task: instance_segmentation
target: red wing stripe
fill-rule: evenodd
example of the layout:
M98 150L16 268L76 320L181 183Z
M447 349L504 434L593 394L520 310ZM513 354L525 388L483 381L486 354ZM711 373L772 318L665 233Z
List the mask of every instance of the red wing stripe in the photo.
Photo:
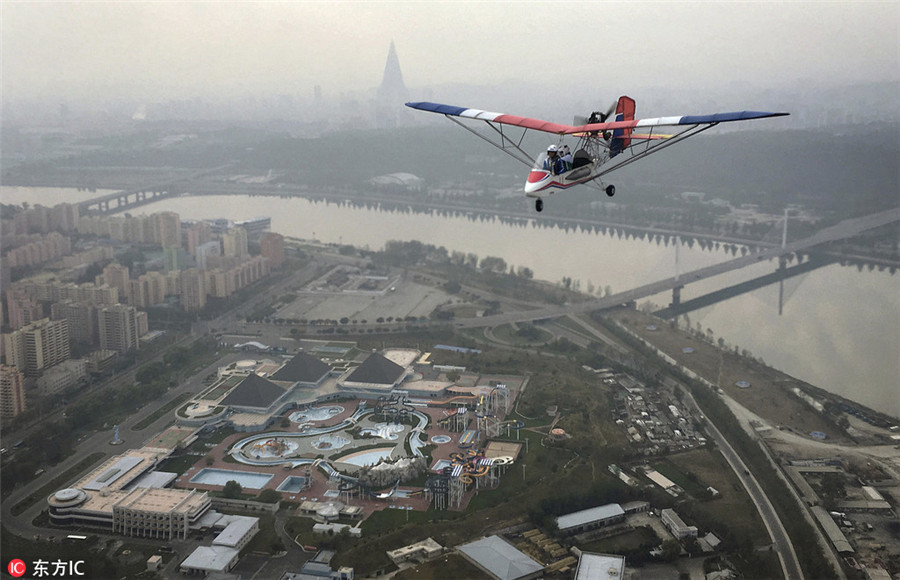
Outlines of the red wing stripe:
M499 123L508 124L530 129L551 133L563 134L571 132L572 126L566 125L535 119L503 114L498 116L493 120Z

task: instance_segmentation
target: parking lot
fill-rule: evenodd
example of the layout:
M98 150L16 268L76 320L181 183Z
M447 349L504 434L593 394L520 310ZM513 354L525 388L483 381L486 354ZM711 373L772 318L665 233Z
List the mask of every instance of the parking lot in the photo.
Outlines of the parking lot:
M297 293L297 298L279 308L274 316L284 319L307 320L340 320L344 318L361 323L370 323L383 322L389 319L403 319L407 317L428 317L435 308L451 299L450 295L437 288L408 281L398 277L391 285L379 290L370 291L337 289L333 290L320 289L310 290L304 289Z

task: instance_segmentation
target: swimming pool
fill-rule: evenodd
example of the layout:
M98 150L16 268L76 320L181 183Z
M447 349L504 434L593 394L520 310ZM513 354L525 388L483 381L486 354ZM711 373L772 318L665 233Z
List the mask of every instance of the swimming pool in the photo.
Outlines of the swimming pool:
M277 491L292 493L296 493L305 489L307 482L307 478L303 476L289 476L277 487Z
M394 448L382 448L372 450L354 453L337 459L337 461L358 466L373 465L377 464L380 459L389 459Z
M319 407L315 407L301 411L292 412L289 418L291 421L297 423L318 422L326 420L345 411L344 407L336 406Z
M362 429L360 432L361 435L367 435L384 439L395 440L400 436L398 434L404 431L405 427L402 425L390 423L379 423L370 428Z
M235 481L240 484L243 488L256 489L262 489L274 476L270 474L210 468L204 468L190 479L191 483L223 486L229 481Z

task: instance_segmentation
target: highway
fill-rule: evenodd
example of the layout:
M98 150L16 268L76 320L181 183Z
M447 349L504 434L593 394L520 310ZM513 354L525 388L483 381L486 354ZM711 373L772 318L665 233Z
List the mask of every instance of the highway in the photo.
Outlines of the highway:
M804 577L799 561L789 536L769 499L759 483L727 440L711 421L707 420L706 425L707 434L714 440L718 448L737 476L748 493L756 508L769 534L779 558L786 579L800 579ZM702 416L702 412L688 389L673 379L667 378L669 384L685 393L686 399L693 406L695 411Z

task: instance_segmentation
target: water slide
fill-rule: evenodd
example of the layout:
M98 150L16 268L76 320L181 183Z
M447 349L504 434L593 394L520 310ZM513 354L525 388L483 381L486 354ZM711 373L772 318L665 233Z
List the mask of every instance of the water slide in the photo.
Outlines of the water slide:
M371 496L377 499L386 499L392 497L398 489L400 483L399 479L390 490L386 492L377 493L375 492L370 492Z

